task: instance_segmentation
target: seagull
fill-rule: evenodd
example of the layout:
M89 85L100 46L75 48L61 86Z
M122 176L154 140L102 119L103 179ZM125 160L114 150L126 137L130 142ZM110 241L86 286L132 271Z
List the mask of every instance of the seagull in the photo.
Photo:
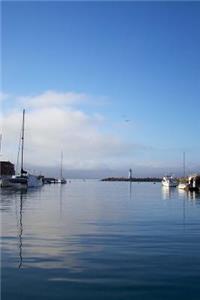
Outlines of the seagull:
M122 115L122 119L123 118L125 122L130 122L131 120L126 118L128 117L126 115Z

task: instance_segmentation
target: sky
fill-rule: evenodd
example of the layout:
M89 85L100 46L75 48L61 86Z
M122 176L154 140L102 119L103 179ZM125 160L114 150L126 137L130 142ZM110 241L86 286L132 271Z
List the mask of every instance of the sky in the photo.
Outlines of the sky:
M26 108L25 145L25 165L34 169L55 172L59 167L61 150L64 155L63 164L66 176L81 176L126 175L131 167L135 176L152 175L161 175L171 172L181 175L183 151L186 155L186 172L200 171L200 116L200 2L194 2L38 2L8 2L3 1L1 5L1 37L2 43L1 52L1 67L2 73L0 102L1 106L2 141L1 158L16 163L22 116L22 109Z

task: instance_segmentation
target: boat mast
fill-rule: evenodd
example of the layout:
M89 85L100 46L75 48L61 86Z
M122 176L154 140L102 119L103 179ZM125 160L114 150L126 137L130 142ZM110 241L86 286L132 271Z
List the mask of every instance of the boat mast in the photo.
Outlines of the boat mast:
M2 155L1 151L2 147L2 134L0 134L0 157Z
M61 150L61 163L60 176L61 180L63 176L62 175L62 170L63 156L63 152Z
M22 147L21 145L21 175L22 177L24 170L23 172L24 157L24 131L25 115L25 109L23 109L23 113L22 126L22 130L21 143Z
M183 152L183 177L185 177L185 152Z

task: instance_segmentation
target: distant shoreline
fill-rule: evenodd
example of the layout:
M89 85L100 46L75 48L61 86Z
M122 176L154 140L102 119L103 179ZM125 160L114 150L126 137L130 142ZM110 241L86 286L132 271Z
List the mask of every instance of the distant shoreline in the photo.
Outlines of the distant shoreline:
M156 177L149 177L139 178L133 177L135 178L118 177L107 177L109 178L104 178L100 180L103 181L112 181L129 182L161 182L162 180L162 178Z

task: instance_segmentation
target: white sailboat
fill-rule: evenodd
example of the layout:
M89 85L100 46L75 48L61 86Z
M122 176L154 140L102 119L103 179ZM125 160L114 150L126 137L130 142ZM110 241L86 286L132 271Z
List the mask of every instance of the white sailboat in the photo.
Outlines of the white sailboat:
M20 174L18 175L13 175L12 177L9 181L12 187L17 188L23 188L38 187L43 185L43 183L42 176L38 176L31 174L24 170L24 138L25 120L25 109L23 109L22 129L21 140L21 165Z
M178 189L184 189L184 190L188 188L189 186L188 178L187 180L185 177L185 152L183 152L183 177L179 183L178 185Z
M60 173L60 177L57 181L57 183L64 184L68 183L67 182L65 178L63 176L63 166L62 168L63 160L63 152L61 152L61 158Z

